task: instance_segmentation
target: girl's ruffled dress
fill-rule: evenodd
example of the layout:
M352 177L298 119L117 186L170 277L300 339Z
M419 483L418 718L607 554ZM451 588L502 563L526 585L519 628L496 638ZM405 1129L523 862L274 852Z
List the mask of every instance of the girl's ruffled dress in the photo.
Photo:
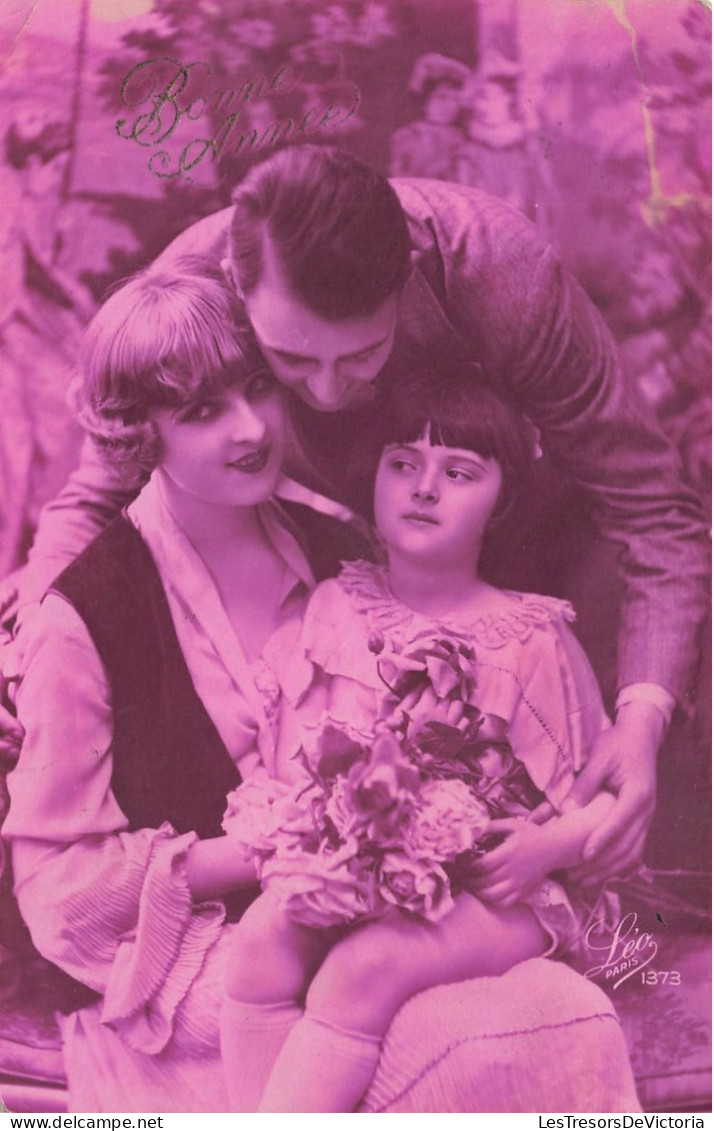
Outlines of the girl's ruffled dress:
M345 563L338 579L322 583L311 597L297 644L274 638L268 659L279 680L283 703L275 763L267 769L281 781L296 781L305 773L304 757L319 747L319 737L329 726L368 746L375 735L375 723L395 708L385 682L416 649L432 640L466 645L472 654L477 687L469 696L491 723L503 720L506 742L496 742L480 756L477 791L493 815L523 817L544 798L558 811L599 732L610 726L595 676L569 625L576 617L569 603L545 596L491 590L484 600L457 616L431 618L406 607L391 594L386 569L363 561ZM559 879L547 878L526 898L552 940L548 955L575 957L584 946L585 932L594 924L615 922L617 905L611 893L580 889ZM256 804L256 780L251 785L251 808Z

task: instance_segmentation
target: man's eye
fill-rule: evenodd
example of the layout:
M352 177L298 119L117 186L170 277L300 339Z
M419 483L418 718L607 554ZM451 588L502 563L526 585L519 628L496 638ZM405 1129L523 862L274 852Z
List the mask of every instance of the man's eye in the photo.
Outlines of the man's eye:
M278 361L282 364L290 368L295 369L302 367L308 364L308 359L299 355L295 355L281 353L276 356Z
M369 361L378 353L378 347L373 347L363 352L355 355L350 360L360 363Z
M275 391L276 386L272 374L262 371L251 376L244 385L244 392L245 398L249 401L258 400L270 395Z

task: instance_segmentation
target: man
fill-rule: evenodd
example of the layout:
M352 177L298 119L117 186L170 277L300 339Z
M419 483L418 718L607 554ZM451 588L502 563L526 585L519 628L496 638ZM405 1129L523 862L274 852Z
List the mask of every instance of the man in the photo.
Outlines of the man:
M706 566L702 546L703 526L696 501L678 480L674 455L623 378L612 339L591 303L526 220L496 200L470 189L428 180L387 181L342 151L302 144L282 151L254 169L236 189L233 207L204 219L178 238L156 262L165 271L177 257L195 254L214 267L220 264L241 295L261 351L279 380L296 395L294 415L299 444L289 471L306 485L352 502L344 472L349 453L370 428L370 392L375 381L398 380L400 357L427 352L446 359L456 354L474 362L474 374L504 387L541 431L543 445L557 470L568 474L590 500L593 518L605 536L619 545L623 588L616 725L601 737L570 796L573 804L585 802L602 785L618 795L612 815L585 847L593 880L628 869L640 859L655 800L656 754L675 703L686 699L706 597ZM126 499L127 494L88 453L67 487L42 517L26 578L24 600L33 600Z

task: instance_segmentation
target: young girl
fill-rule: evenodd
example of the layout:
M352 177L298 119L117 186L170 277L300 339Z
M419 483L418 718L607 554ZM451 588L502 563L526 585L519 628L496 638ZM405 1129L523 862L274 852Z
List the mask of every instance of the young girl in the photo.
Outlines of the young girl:
M575 617L569 605L553 598L499 591L479 576L478 562L488 529L510 505L535 456L531 426L484 385L426 376L401 383L397 397L384 404L373 518L387 558L384 567L359 561L346 564L337 580L324 582L312 595L296 649L283 649L281 737L273 773L283 781L300 780L304 757L329 726L373 742L376 724L407 711L413 725L437 721L459 728L468 716L467 702L440 702L430 687L399 702L385 688L384 672L417 641L447 639L464 643L475 657L476 701L485 718L479 734L488 738L476 769L484 796L502 817L489 826L502 842L471 863L447 914L434 923L396 907L346 926L319 930L294 921L270 881L238 925L229 971L221 1034L226 1064L240 1065L231 1083L235 1110L273 1112L345 1112L355 1110L374 1073L386 1029L406 998L437 984L499 974L531 956L568 952L585 926L586 902L550 877L554 871L577 864L586 839L608 811L613 799L603 793L585 808L548 819L566 795L593 739L608 723L594 676L567 623ZM295 1024L296 1007L305 1001L304 1016Z

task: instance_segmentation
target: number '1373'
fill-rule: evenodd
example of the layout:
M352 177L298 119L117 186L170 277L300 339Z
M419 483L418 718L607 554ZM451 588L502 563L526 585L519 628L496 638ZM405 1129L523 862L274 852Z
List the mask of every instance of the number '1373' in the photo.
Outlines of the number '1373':
M642 983L648 985L667 984L675 986L681 985L681 976L680 972L676 970L670 971L663 971L643 970L640 975Z

